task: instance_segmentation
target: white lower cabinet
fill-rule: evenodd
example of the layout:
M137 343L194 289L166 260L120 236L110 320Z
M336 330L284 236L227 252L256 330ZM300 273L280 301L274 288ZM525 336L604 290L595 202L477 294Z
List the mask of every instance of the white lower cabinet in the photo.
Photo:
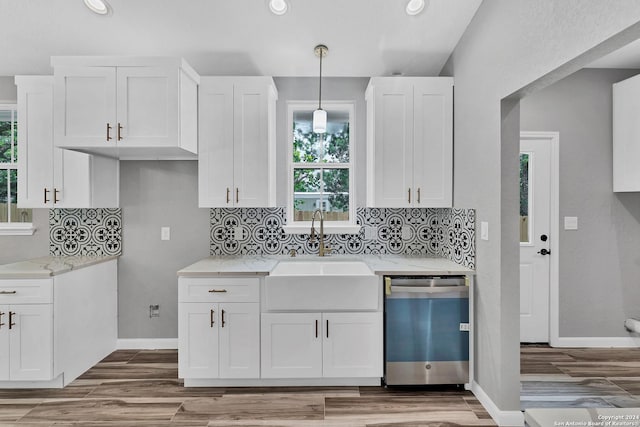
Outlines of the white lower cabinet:
M262 313L262 378L301 378L340 377L345 378L368 377L381 377L383 373L383 325L381 312L352 313Z
M259 279L180 278L179 303L179 377L190 379L210 379L223 378L236 379L260 377L260 324ZM255 299L255 302L226 302L235 298L242 301Z
M52 304L17 304L15 305L0 305L0 381L25 381L51 380L52 375L53 353L52 339L53 335L53 321Z

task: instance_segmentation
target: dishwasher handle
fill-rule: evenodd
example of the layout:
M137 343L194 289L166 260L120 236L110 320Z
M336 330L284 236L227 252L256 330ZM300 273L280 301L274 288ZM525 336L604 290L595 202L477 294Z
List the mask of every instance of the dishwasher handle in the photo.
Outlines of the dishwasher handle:
M435 287L425 286L397 286L391 285L391 293L410 293L431 294L454 293L468 293L469 288L465 285L455 286L439 286Z

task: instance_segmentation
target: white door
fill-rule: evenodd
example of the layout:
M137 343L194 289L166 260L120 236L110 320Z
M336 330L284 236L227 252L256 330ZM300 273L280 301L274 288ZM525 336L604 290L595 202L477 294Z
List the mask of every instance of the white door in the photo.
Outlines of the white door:
M551 144L548 138L521 138L520 147L520 192L520 338L521 342L549 342L549 313L550 255L552 238L550 234L551 156Z
M264 313L262 317L261 378L317 378L322 377L322 330L320 313Z
M52 304L25 304L9 306L9 310L12 324L9 334L10 370L10 380L44 380L50 380L52 376L53 350L52 339L53 327Z
M179 339L178 348L179 361L178 365L179 371L178 378L218 378L219 371L218 354L218 342L220 314L218 308L218 304L204 303L179 303Z
M255 82L243 81L234 85L234 182L233 197L236 207L255 207L268 206L269 184L269 125L268 118L269 96L269 86L261 81Z
M118 145L130 147L157 147L178 145L179 137L178 127L179 113L179 86L177 70L158 67L117 67L117 120L115 132Z
M401 80L381 79L375 83L374 90L374 155L375 184L374 189L375 207L411 207L412 199L413 173L413 126L414 120L413 83Z
M445 77L416 79L414 87L414 144L413 148L414 174L412 191L413 207L452 207L452 170L453 148L453 78Z
M0 381L9 381L9 325L9 305L0 305Z
M198 101L199 113L198 182L199 207L234 207L234 199L231 193L235 191L233 185L234 146L233 141L233 82L227 79L221 78L203 77L199 89L199 97Z
M323 313L323 377L381 377L383 373L383 332L382 311L373 313Z
M259 303L220 303L219 344L220 378L260 378L260 312Z
M54 133L56 146L67 147L85 147L89 146L106 147L115 147L116 139L116 69L112 67L57 67L54 79Z

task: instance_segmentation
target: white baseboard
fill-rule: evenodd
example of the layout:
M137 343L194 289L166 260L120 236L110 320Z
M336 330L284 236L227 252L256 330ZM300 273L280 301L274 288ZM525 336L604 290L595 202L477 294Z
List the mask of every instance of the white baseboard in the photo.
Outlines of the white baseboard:
M116 346L117 350L131 349L140 350L165 349L177 349L178 345L178 338L169 338L167 339L118 339Z
M478 383L474 381L471 385L471 390L478 400L491 416L498 426L518 426L516 427L524 426L524 414L520 411L503 411L498 408L493 401L484 391Z
M605 348L618 347L622 348L629 347L640 347L640 337L559 337L551 340L550 345L553 347L598 347Z

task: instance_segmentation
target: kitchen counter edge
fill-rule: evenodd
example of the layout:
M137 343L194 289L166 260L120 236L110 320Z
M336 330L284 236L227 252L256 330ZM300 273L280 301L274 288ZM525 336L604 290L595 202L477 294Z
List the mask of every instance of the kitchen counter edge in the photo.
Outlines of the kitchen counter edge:
M38 279L47 278L112 260L118 259L120 255L112 255L108 256L49 256L32 259L8 264L0 265L0 280L11 279Z

